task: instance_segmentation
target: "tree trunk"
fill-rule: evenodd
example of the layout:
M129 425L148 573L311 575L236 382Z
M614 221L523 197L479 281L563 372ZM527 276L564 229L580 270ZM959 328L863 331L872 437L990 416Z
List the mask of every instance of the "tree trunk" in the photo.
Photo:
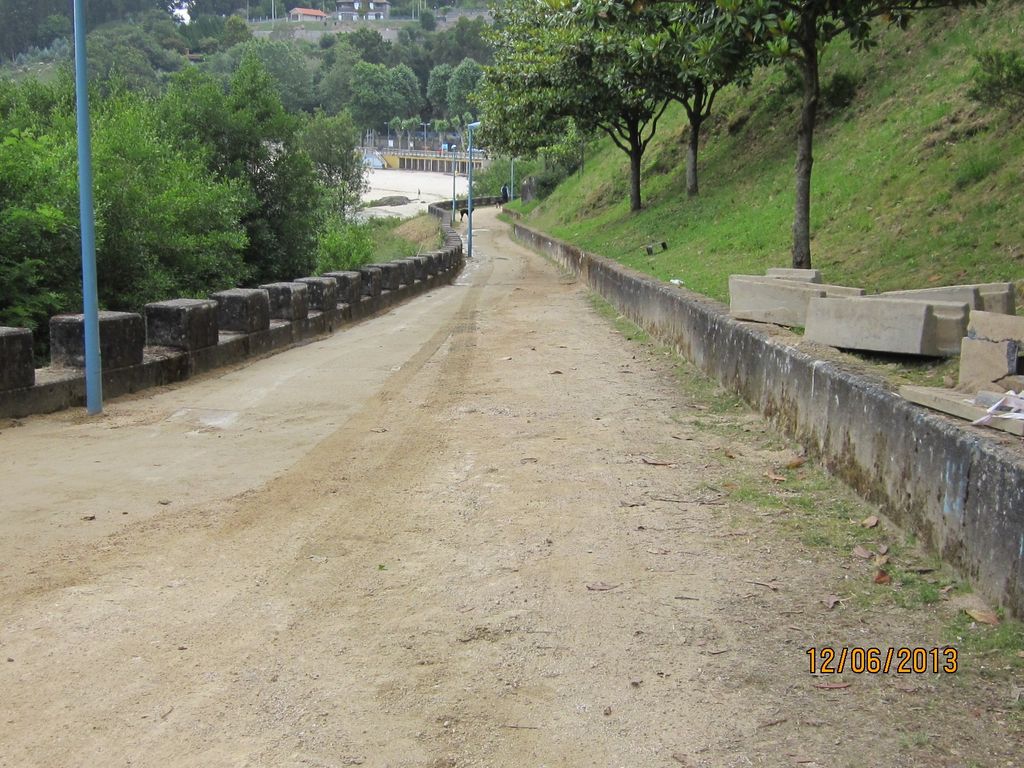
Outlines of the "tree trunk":
M813 137L819 100L819 79L817 54L814 36L815 25L812 19L808 26L810 30L806 35L810 39L803 42L801 46L804 54L801 64L803 79L803 102L798 130L797 157L795 169L796 183L795 213L793 227L792 267L807 269L811 267L810 235L810 208Z
M697 164L699 145L699 138L702 121L700 116L690 114L689 118L690 128L690 133L688 145L687 164L687 196L692 197L697 196L699 192Z
M630 155L630 190L631 212L637 212L642 209L641 190L641 170L642 148L635 144L631 146Z
M634 124L630 126L629 135L630 179L630 190L631 212L638 212L642 209L641 190L641 163L644 150L640 128Z

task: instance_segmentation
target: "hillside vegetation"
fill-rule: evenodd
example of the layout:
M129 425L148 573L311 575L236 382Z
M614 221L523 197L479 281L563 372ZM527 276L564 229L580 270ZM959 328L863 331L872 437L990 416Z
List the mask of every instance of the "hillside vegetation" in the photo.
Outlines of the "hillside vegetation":
M841 38L826 50L822 60L822 109L815 138L812 209L813 266L822 269L828 282L856 285L875 291L970 282L1024 279L1024 123L1016 110L979 104L967 94L974 82L975 54L988 49L1024 49L1024 6L1002 2L978 9L921 14L906 31L880 28L877 49L856 53ZM687 130L684 112L676 105L667 112L643 161L644 211L630 214L628 158L607 139L589 145L583 172L566 179L547 200L525 209L528 224L662 279L681 279L688 288L725 301L729 273L760 274L769 266L790 266L795 131L800 105L799 83L794 73L779 65L757 72L749 89L729 88L720 95L701 142L701 196L687 198L685 166ZM643 246L662 240L670 247L649 257Z

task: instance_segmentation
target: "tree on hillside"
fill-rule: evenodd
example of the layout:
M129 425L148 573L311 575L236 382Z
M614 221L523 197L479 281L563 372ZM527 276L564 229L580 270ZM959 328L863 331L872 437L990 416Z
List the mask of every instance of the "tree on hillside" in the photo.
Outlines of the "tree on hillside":
M175 132L170 140L183 142L205 153L209 167L221 176L241 184L247 196L248 207L242 219L249 240L244 254L253 282L267 282L312 273L318 222L315 212L319 210L323 192L312 159L297 143L298 119L286 113L273 81L254 50L245 53L226 91L215 77L189 68L174 79L161 102L162 122Z
M653 83L685 108L689 124L687 163L687 194L694 197L699 191L697 164L701 129L711 112L717 94L728 84L747 81L757 60L749 39L735 35L713 0L695 0L680 3L673 0L656 0L647 6L622 0L582 0L578 6L596 30L611 26L629 39L627 50L630 68Z
M447 94L448 114L462 114L466 112L476 113L476 106L471 102L471 97L479 85L483 75L483 67L472 59L466 58L456 67L452 70L448 83Z
M365 168L361 156L357 151L360 135L350 116L344 112L334 116L318 111L305 124L299 133L299 143L312 160L322 183L332 191L334 203L344 211L356 204L365 187Z
M346 36L348 43L359 53L361 60L371 64L390 65L393 61L393 48L391 43L385 40L379 32L369 27L361 26Z
M401 107L395 113L407 118L418 114L422 105L420 82L411 68L404 64L399 64L388 71L391 84Z
M317 100L322 109L329 114L336 114L344 109L349 105L352 95L351 81L354 67L359 60L357 53L343 38L329 50L333 60L322 73L321 77L316 87Z
M448 113L448 86L454 69L450 64L442 63L434 67L430 72L426 92L430 110L435 117L444 118Z
M364 129L379 130L394 117L405 118L417 113L422 100L419 91L419 81L408 67L401 65L390 69L384 66L360 61L353 68L350 82L351 92L350 109L354 120L358 126Z
M928 9L978 4L984 0L717 0L737 36L744 36L758 43L775 58L796 62L802 81L802 104L797 133L796 194L793 227L792 262L794 268L809 268L811 264L810 235L810 208L813 137L820 99L819 65L821 56L828 43L846 34L855 48L866 51L876 45L871 24L878 18L884 18L890 25L905 28L913 14Z
M649 65L637 66L628 30L615 25L596 25L576 6L551 6L526 0L514 0L496 12L495 65L489 67L479 94L488 125L496 124L488 135L502 143L502 148L514 154L525 145L521 140L503 143L512 134L536 133L543 138L550 134L550 124L572 118L585 134L595 129L605 133L628 156L630 163L630 209L635 212L641 210L641 162L646 149L656 132L658 121L671 100L665 80L676 76L673 70L652 78Z

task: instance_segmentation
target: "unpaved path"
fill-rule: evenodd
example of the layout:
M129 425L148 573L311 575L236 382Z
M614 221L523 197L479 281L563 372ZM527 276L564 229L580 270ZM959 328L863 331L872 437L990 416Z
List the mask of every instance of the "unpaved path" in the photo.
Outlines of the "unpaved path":
M509 242L492 212L479 211L475 259L458 282L324 340L216 376L113 403L94 421L77 412L30 419L0 431L0 766L467 766L1016 765L1019 717L1001 702L1002 686L966 685L954 676L815 678L807 673L807 645L933 644L939 640L932 616L841 604L828 611L820 599L861 575L860 563L834 562L773 532L777 521L738 502L736 477L773 487L772 468L793 450L743 408L725 408L680 391L671 359L649 346L629 341L592 310L579 286L542 259ZM825 497L858 515L868 513L826 482ZM834 679L852 681L849 688L815 688Z

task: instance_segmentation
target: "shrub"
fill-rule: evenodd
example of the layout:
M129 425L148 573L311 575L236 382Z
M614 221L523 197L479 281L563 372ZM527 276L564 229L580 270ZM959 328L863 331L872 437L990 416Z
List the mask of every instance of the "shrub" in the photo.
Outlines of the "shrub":
M979 102L987 104L1011 106L1024 104L1024 57L1018 51L1002 51L993 49L976 55L978 65L974 73L974 85L969 92L970 96Z

